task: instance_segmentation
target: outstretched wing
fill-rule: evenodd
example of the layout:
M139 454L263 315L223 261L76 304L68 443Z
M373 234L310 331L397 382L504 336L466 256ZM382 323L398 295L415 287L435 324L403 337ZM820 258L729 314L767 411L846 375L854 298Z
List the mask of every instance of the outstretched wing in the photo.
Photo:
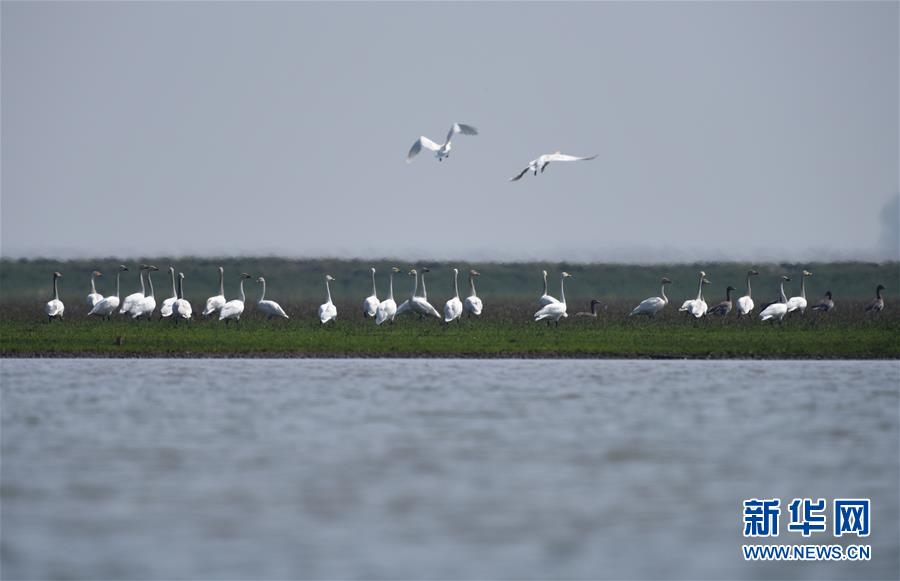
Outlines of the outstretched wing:
M424 136L420 136L414 143L409 151L406 160L409 164L414 156L415 157L420 152L423 147L431 151L439 151L440 146Z
M515 176L510 178L509 181L517 181L523 177L529 170L531 166L524 168L520 173Z
M546 163L553 161L571 161L592 160L598 157L598 153L592 156L585 157L581 157L558 153L550 154L544 156Z
M478 135L478 130L474 127L469 125L457 123L454 123L451 127L446 138L446 142L450 142L453 136L458 133L461 133L465 135Z

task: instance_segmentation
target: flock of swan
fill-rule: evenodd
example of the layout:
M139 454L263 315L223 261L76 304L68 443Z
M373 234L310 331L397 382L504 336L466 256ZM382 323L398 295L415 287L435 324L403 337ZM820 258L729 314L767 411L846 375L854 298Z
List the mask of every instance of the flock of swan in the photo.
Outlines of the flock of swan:
M461 300L458 287L459 269L453 268L453 297L446 301L441 314L428 300L425 276L431 270L424 266L420 272L414 268L406 273L413 280L409 297L398 305L394 297L394 276L402 270L392 266L388 278L388 296L383 300L379 300L376 281L376 269L371 267L372 294L363 300L361 313L379 325L390 323L403 314L417 314L421 318L435 318L447 323L482 314L483 304L476 291L475 280L481 273L470 269L468 276L471 295ZM90 279L90 292L87 296L88 316L109 319L117 313L135 319L150 319L158 309L151 274L160 269L156 266L143 264L139 269L140 291L120 298L120 275L130 269L120 264L116 274L116 293L105 297L96 291L96 278L104 276L99 270L92 271ZM705 316L727 316L734 310L739 318L751 315L756 307L752 297L751 278L760 274L755 270L748 270L746 277L746 294L732 302L731 294L736 288L727 286L725 300L710 308L703 296L703 287L710 283L703 271L699 272L697 297L684 301L678 310L698 319ZM216 317L225 323L238 322L244 312L246 300L244 281L253 278L249 273L239 273L239 298L227 300L224 291L224 268L219 266L219 293L208 298L201 315L205 317ZM789 298L784 293L784 283L792 280L787 274L780 277L778 301L760 306L759 319L763 321L782 321L787 314L797 312L803 315L808 307L805 282L813 273L803 269L801 276L800 295ZM543 270L543 293L538 299L539 308L533 315L533 321L559 324L560 319L568 317L564 282L573 275L566 272L560 273L560 294L558 299L548 293L548 272ZM184 297L184 274L169 266L173 294L159 305L159 318L172 318L175 323L192 320L193 306ZM653 318L669 304L665 289L672 280L662 277L660 295L645 299L630 312L629 317L642 315ZM290 318L276 301L266 299L266 279L260 276L255 279L261 291L256 303L257 310L268 318ZM49 321L63 318L65 306L59 298L58 281L62 274L55 271L52 276L53 298L44 305L44 312ZM336 321L338 312L332 298L330 283L336 279L328 273L325 278L326 301L317 309L321 325ZM877 313L884 309L883 285L876 286L876 297L866 305L865 312ZM826 312L834 309L832 294L829 290L822 300L811 308L815 311ZM574 315L596 317L599 300L593 299L590 312L579 312Z

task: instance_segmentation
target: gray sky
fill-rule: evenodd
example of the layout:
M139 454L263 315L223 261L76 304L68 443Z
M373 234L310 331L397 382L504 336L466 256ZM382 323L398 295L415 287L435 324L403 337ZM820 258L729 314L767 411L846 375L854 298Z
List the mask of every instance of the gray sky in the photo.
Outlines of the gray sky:
M898 258L899 3L468 3L464 4L164 3L25 3L2 2L2 256L69 256L174 254L372 257L383 256L482 259L642 260ZM441 141L453 121L474 124L482 135L457 137L453 155L442 164L424 154L407 166L404 155L419 134ZM506 182L533 157L558 149L577 155L601 154L597 161L551 166L542 177Z

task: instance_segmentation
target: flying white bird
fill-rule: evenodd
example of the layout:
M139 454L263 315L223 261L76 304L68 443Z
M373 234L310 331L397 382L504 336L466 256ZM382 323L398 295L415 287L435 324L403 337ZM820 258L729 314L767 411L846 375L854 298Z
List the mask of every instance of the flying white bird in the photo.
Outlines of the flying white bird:
M652 318L668 304L668 298L665 293L665 286L671 283L670 279L663 277L660 282L661 284L661 296L647 298L632 310L629 316L640 315L645 315Z
M372 294L364 300L363 307L363 311L364 317L375 317L380 301L378 300L375 279L376 268L371 267L371 271L373 290Z
M58 279L62 277L61 273L57 272L53 272L53 285L54 295L53 299L47 302L44 307L44 311L48 318L48 322L52 322L53 318L58 318L62 320L64 312L64 303L59 299L58 288Z
M572 275L566 272L562 272L560 281L561 291L560 301L548 304L543 307L534 314L535 323L546 319L548 326L551 320L555 322L558 327L559 318L564 318L568 316L567 311L566 301L564 293L564 280Z
M467 316L468 317L481 315L483 307L481 299L477 295L475 287L474 278L480 276L480 272L474 270L470 270L469 275L469 279L471 291L472 294L466 298L463 304L463 309Z
M257 303L257 308L266 315L268 319L275 317L280 317L285 319L289 318L281 306L277 302L270 300L265 300L266 286L266 280L261 276L257 278L257 282L262 285L262 292Z
M470 135L479 135L476 128L466 124L454 123L447 135L446 140L444 144L438 144L424 136L420 136L414 143L409 151L406 160L409 164L415 156L420 152L423 147L435 153L439 162L448 157L452 148L451 143L452 138L457 134Z
M519 173L515 176L511 177L508 181L517 181L523 177L527 172L532 171L535 177L540 170L542 174L551 162L564 161L580 161L593 160L598 156L597 154L587 157L581 157L563 154L558 151L552 154L545 154L529 162L527 166Z
M236 299L226 302L219 310L219 321L226 320L226 326L231 319L239 322L244 309L246 299L243 284L244 280L252 278L250 274L246 273L241 273L239 287L240 295L240 299Z
M88 314L89 317L95 315L104 317L108 320L119 306L120 302L120 273L129 270L125 265L120 265L116 278L116 294L113 296L106 296L94 306Z
M389 293L387 298L379 304L376 311L375 320L376 324L380 325L387 321L393 323L395 317L398 309L393 294L393 280L394 274L400 272L399 268L395 266L391 270L389 277Z
M326 275L325 279L327 295L327 301L319 307L318 313L320 320L323 325L330 321L336 321L337 313L337 308L333 303L330 291L330 281L336 280L330 275Z
M103 299L103 296L96 291L95 284L95 278L104 276L100 271L94 270L91 275L91 293L87 295L87 301L88 309L90 310L99 302Z

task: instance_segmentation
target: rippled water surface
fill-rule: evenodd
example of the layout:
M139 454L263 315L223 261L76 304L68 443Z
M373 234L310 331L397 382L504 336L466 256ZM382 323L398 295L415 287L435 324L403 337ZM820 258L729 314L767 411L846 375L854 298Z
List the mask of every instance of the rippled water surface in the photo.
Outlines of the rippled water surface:
M279 578L898 578L900 368L897 362L336 360L2 360L1 554L3 578ZM873 510L872 562L753 564L741 560L741 500L751 497L806 497L871 497ZM783 532L778 543L803 542L800 534ZM814 542L836 542L829 533Z

